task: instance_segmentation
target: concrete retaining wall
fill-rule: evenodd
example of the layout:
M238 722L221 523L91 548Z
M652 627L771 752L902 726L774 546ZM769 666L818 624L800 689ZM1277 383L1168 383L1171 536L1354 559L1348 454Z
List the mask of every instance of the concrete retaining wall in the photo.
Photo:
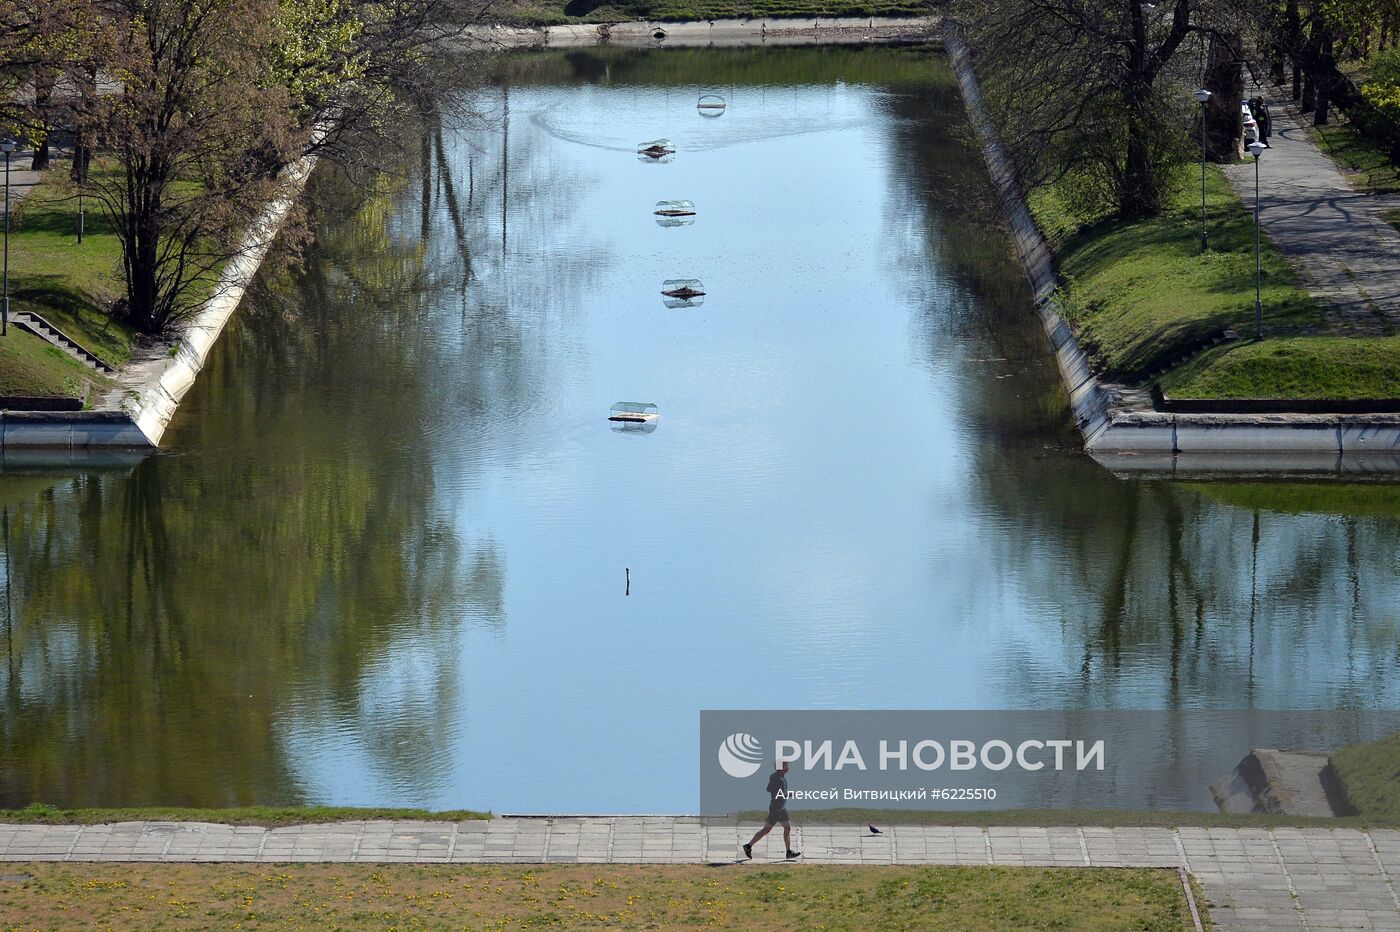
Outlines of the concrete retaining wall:
M951 20L943 26L945 44L993 182L1019 258L1032 287L1038 312L1070 397L1072 415L1083 436L1086 451L1116 472L1158 471L1229 472L1386 473L1400 471L1400 415L1172 414L1123 401L1134 392L1098 381L1070 326L1060 316L1053 298L1057 283L1052 251L1031 216L1014 171L983 103L968 48Z
M870 42L914 41L936 37L942 18L938 16L901 18L879 17L835 17L724 19L693 22L639 21L608 24L574 24L543 27L482 27L468 32L465 41L502 48L558 48L612 45L627 47L689 47L775 45L854 44Z

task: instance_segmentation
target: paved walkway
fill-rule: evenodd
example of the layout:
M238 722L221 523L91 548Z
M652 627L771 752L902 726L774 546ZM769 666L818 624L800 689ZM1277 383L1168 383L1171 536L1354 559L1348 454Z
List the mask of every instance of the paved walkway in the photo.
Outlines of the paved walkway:
M1379 210L1397 206L1394 199L1354 192L1332 160L1312 142L1299 120L1294 103L1268 83L1249 91L1250 96L1263 95L1268 101L1273 120L1272 148L1265 152L1260 161L1261 222L1270 239L1303 276L1311 293L1334 309L1333 328L1341 333L1381 333L1400 325L1400 232L1378 217ZM1243 202L1252 208L1254 201L1254 161L1247 156L1241 164L1226 166L1225 172Z
M1400 930L1400 831L1340 829L1082 828L887 826L879 837L858 826L799 825L795 841L806 863L926 864L1185 868L1198 879L1215 922L1223 929L1371 929ZM351 822L270 829L202 823L138 822L84 826L0 825L0 861L310 862L517 863L721 863L733 861L755 825L682 816L506 818L459 822ZM777 834L761 842L756 865L775 861L782 847Z
M33 156L32 150L17 151L10 155L10 198L12 207L27 194L40 181L41 173L29 169ZM4 172L3 158L0 158L0 176ZM4 179L0 177L0 185Z

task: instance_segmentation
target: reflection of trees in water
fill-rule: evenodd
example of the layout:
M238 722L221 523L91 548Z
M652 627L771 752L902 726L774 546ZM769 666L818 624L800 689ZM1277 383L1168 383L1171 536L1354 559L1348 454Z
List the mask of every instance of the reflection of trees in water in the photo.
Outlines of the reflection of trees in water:
M877 99L890 127L890 174L886 273L899 282L910 306L921 309L914 319L918 343L931 369L950 363L960 382L975 387L976 394L991 393L994 400L977 406L977 417L961 421L959 430L981 432L993 418L1003 431L1034 431L1042 442L1068 443L1068 421L1057 375L1047 356L1044 334L1029 308L1029 290L1002 228L994 222L995 207L980 154L969 136L961 98L946 61L937 57L928 65L933 80L916 88L891 86ZM947 278L931 283L929 270L940 270Z
M1008 382L990 380L963 400L979 422L980 442L969 445L971 481L985 516L977 533L998 535L994 543L977 546L998 558L983 574L1014 585L1026 602L1043 608L1056 626L1042 625L1039 645L1007 644L1004 663L1023 670L1027 704L1313 708L1385 705L1396 701L1400 585L1394 558L1400 540L1396 521L1225 507L1190 488L1165 480L1116 480L1079 452L1046 443L1064 429L1032 410L1018 421L998 414L1006 405L1027 403Z
M491 540L465 545L433 492L437 479L423 428L452 404L432 382L447 363L423 325L432 314L420 247L390 238L388 200L371 195L345 222L323 224L300 272L284 274L253 297L219 349L178 424L177 455L154 457L127 476L79 476L8 508L14 605L12 663L0 669L0 802L240 804L314 800L320 788L300 785L284 742L300 730L328 729L361 747L375 772L398 787L422 790L446 778L448 744L459 705L459 629L464 620L500 624L504 567ZM373 358L374 367L326 364Z
M491 435L490 454L497 459L517 457L532 441L521 422L553 395L552 383L570 370L559 331L571 325L581 289L593 282L609 260L606 243L588 234L591 221L567 192L589 190L587 172L555 156L551 141L527 118L532 111L549 104L559 88L526 87L468 91L425 117L424 146L409 171L416 174L397 204L397 229L413 231L429 281L418 297L436 334L435 345L444 369L431 388L441 396L436 429L458 436L460 443L439 445L440 468L460 469L454 459L479 453L470 438ZM557 249L558 242L587 243L587 248L568 252Z
M1393 518L1268 511L1269 483L1232 494L1254 507L1227 507L1178 482L1116 480L1081 453L1053 362L1003 233L968 215L988 203L981 168L961 129L964 119L955 89L935 81L919 92L893 89L882 98L901 157L892 160L889 273L904 276L911 306L926 308L917 321L930 364L954 367L970 474L982 515L974 533L996 538L967 548L996 558L970 575L969 588L1013 585L1023 601L1056 620L1042 625L1035 644L1007 643L997 665L1022 672L1027 705L1338 707L1387 705L1399 699L1400 582L1394 556L1400 546L1400 523ZM1351 489L1346 499L1353 514L1386 514L1372 503L1393 493L1393 486ZM946 268L952 278L946 299L931 295L925 269ZM1319 499L1296 492L1284 498Z
M421 183L425 172L430 178L415 206L404 208L415 212L431 251L426 265L437 274L457 279L464 309L555 312L568 308L574 289L588 281L607 259L594 241L592 251L574 255L545 255L540 251L560 238L558 228L590 220L578 214L567 192L587 190L587 174L556 158L550 143L527 117L548 104L558 88L513 88L508 84L491 90L463 92L464 102L453 101L445 117L429 116L425 137L428 141L416 169ZM469 122L452 117L458 111L476 114ZM463 286L474 280L479 286L475 295ZM516 303L543 300L543 306Z
M0 806L41 798L66 803L267 803L315 798L287 756L287 743L313 739L351 745L398 798L427 795L447 777L459 698L459 628L466 623L499 628L504 620L504 561L492 540L462 541L453 516L481 454L471 440L538 404L546 372L536 333L570 305L570 292L603 258L595 254L543 271L529 250L561 216L540 210L534 186L567 188L578 180L554 175L525 132L498 147L429 122L421 151L410 147L404 185L354 185L332 170L314 176L315 202L325 204L299 269L269 276L241 310L171 433L180 456L158 456L127 477L84 476L10 508L15 608L13 662L1 675ZM492 444L491 456L512 456L510 444ZM504 216L510 249L499 248Z

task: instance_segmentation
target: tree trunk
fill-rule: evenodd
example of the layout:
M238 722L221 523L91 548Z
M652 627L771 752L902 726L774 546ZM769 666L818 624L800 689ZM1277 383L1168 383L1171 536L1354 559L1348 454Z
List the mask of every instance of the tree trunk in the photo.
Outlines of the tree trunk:
M71 180L76 184L81 186L87 183L92 155L91 146L89 139L90 133L86 129L78 131L75 135L74 151L70 175Z
M1126 218L1144 217L1155 213L1160 208L1158 186L1154 175L1149 141L1149 121L1145 112L1147 92L1137 88L1126 95L1128 111L1128 136L1122 188L1119 192L1119 213Z
M1285 79L1284 67L1288 41L1286 16L1275 7L1269 14L1270 38L1268 49L1268 59L1271 79L1275 85L1281 87Z
M1333 53L1333 39L1330 29L1320 25L1320 34L1317 38L1315 59L1316 65L1314 113L1314 123L1319 126L1327 124L1330 101L1330 93L1335 77L1336 68Z
M123 233L124 261L127 273L127 316L130 323L143 333L159 335L166 322L161 311L162 298L159 280L160 263L159 252L161 229L161 195L165 185L158 171L148 166L143 170L128 174L127 186L130 191L141 193L128 201L128 216Z
M1302 97L1302 62L1300 53L1302 40L1301 19L1298 0L1288 0L1285 15L1285 27L1288 51L1292 66L1292 99L1296 101Z
M50 115L53 87L56 80L46 72L35 76L34 95L34 112L39 124L39 133L32 157L31 170L42 171L48 167L50 160L50 145L49 141L51 126Z
M1127 218L1147 216L1156 212L1158 205L1153 183L1150 158L1146 142L1135 134L1129 139L1125 176L1125 187L1120 202L1120 213Z
M137 222L144 228L137 232L133 247L133 260L128 285L129 313L130 323L143 333L156 334L160 332L162 324L158 311L159 293L157 278L156 246L153 225L144 219Z
M1244 97L1244 83L1239 36L1217 36L1212 37L1206 74L1206 89L1212 92L1205 111L1205 148L1207 160L1219 163L1234 162L1240 160L1243 125L1239 102Z

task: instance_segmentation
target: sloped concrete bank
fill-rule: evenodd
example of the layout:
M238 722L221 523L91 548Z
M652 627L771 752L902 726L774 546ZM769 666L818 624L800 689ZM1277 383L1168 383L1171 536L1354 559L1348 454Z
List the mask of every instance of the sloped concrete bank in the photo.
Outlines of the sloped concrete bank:
M1057 282L1052 251L1031 216L1009 158L996 133L982 99L967 45L951 20L943 24L944 41L993 182L1019 258L1032 287L1036 307L1069 394L1072 415L1083 436L1086 452L1115 472L1234 473L1374 474L1400 472L1400 414L1188 414L1153 411L1148 393L1099 381L1068 323L1059 314L1054 298Z
M267 206L247 235L238 254L224 269L213 297L184 325L175 341L158 343L121 370L116 377L118 388L105 394L91 410L68 412L0 412L0 463L25 450L47 450L59 456L95 449L156 449L173 414L197 376L256 273L301 192L314 165L314 157L306 157L284 170L282 194Z

